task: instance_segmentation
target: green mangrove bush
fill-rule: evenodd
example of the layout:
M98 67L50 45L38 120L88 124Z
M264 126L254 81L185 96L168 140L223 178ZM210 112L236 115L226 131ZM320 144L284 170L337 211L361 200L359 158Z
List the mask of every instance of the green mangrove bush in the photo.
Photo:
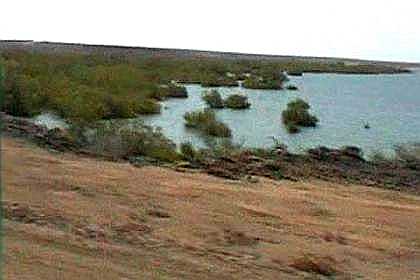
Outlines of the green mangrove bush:
M225 103L226 107L233 109L246 109L250 107L251 105L248 101L248 97L244 95L238 94L234 94L227 97L227 98L224 103Z
M313 127L317 125L318 120L315 116L310 114L308 111L310 109L310 105L302 99L296 99L296 100L289 102L287 106L287 109L282 112L282 119L287 129L291 133L295 133L300 131L299 127Z
M202 98L210 108L219 109L224 108L224 102L220 94L217 90L209 90L211 91L206 91L202 96Z
M272 69L271 71L269 70L262 71L259 73L251 75L245 78L244 82L243 83L243 87L253 89L282 89L283 87L283 83L288 80L286 75L285 75L276 69Z
M188 96L187 90L185 86L178 85L171 83L168 87L168 97L179 98L187 98Z
M38 114L42 111L54 111L64 118L76 121L93 121L110 118L129 118L134 117L138 114L155 113L159 112L159 105L154 98L156 86L148 75L133 65L113 63L106 59L79 55L60 55L32 54L24 52L12 52L3 54L6 74L4 85L5 96L2 110L12 115L30 117Z
M156 159L165 162L171 162L181 159L176 149L176 145L172 141L165 137L159 128L154 128L141 124L124 125L117 121L109 121L98 124L92 128L90 136L85 137L86 141L85 145L93 152L97 154L109 155L115 159L127 159L134 157L144 156Z
M229 87L233 87L238 86L238 82L232 77L226 76L225 73L216 74L212 73L205 73L200 80L201 85L204 87L223 87L221 86Z
M185 123L186 127L196 129L209 136L222 137L231 137L231 130L227 125L222 122L217 120L214 111L209 109L199 110L200 111L189 112L184 115Z

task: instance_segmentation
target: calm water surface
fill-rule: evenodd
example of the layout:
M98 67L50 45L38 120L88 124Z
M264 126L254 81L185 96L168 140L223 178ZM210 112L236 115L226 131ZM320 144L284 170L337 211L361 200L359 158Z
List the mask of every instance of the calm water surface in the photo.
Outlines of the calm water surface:
M340 147L346 145L355 145L360 147L368 154L375 151L390 152L394 145L413 142L420 142L420 71L412 74L390 75L351 75L329 74L305 74L301 77L291 77L291 83L299 86L299 91L275 90L255 90L240 88L218 88L219 92L224 96L239 92L247 95L252 105L249 110L233 110L227 109L217 110L216 114L219 119L227 123L232 130L234 141L249 147L268 147L273 145L273 137L287 145L291 151L297 151L321 145L332 147ZM189 95L188 99L171 99L163 102L163 109L160 115L140 117L147 124L160 127L167 136L177 143L189 141L197 145L205 145L201 135L184 127L183 115L187 112L206 107L200 96L204 89L199 85L186 85ZM318 127L303 129L301 133L295 134L288 134L281 121L281 113L286 107L288 102L299 96L311 104L311 110L320 120ZM363 128L366 122L370 124L370 129Z
M233 141L248 147L269 147L273 145L273 137L288 146L291 151L297 152L317 146L340 147L347 145L360 146L367 156L373 152L391 153L395 145L420 141L420 70L411 74L391 75L351 75L329 74L305 74L301 77L292 77L290 83L298 86L300 91L276 90L255 90L240 88L217 88L223 97L240 92L247 95L252 105L249 110L234 110L228 109L216 110L217 117L229 125L233 133ZM162 103L162 113L158 115L138 117L148 125L161 127L165 135L172 139L177 144L188 141L198 146L205 146L205 142L198 132L184 128L183 115L187 112L207 107L200 97L204 89L199 85L186 85L189 95L188 99L170 99ZM288 102L298 97L302 98L311 104L311 111L321 120L316 128L306 128L297 134L288 134L281 120L281 113L286 107ZM63 121L49 113L40 115L33 120L37 123L44 124L51 128L66 125ZM369 123L370 129L364 129L365 123Z

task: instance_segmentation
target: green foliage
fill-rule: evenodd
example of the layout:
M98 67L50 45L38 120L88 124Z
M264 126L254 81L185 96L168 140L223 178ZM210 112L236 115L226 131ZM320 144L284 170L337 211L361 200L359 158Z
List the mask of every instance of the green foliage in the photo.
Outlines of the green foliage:
M168 87L168 97L181 98L187 98L188 96L187 89L183 86L178 85L171 83Z
M89 56L33 54L22 52L5 53L6 62L5 97L2 109L8 113L19 116L32 116L44 110L54 111L63 117L72 121L90 122L102 119L117 118L131 118L139 114L156 113L160 111L159 105L153 98L158 88L143 71L131 64L124 64L112 63L104 58L100 58Z
M317 125L318 120L315 116L311 115L308 111L310 109L310 105L302 99L297 99L287 104L287 109L282 112L282 116L283 122L286 126L287 130L291 133L299 132L299 126L308 127L313 127Z
M270 70L266 70L261 72L256 75L252 75L248 77L246 77L243 83L244 88L257 89L281 89L283 88L283 84L286 80L287 82L287 77L282 73L276 69L272 69L270 72Z
M223 100L220 94L217 90L212 90L204 93L202 97L209 107L215 109L220 109L226 107L233 109L245 109L249 108L251 104L248 101L248 97L240 94L235 94L231 95L225 100Z
M233 77L229 77L223 74L219 74L219 75L212 73L207 73L203 75L203 76L200 80L202 86L205 87L219 87L223 86L228 87L234 86L232 87L238 86L237 82Z
M140 124L125 126L117 121L110 121L99 124L95 127L90 137L87 137L86 144L89 148L89 149L98 154L103 154L111 156L115 159L127 158L141 156L145 156L167 162L172 162L180 159L180 155L177 153L175 144L163 135L160 129L156 129Z
M225 124L217 120L214 111L207 109L193 112L189 112L184 115L185 123L186 127L196 129L209 136L222 137L231 137L231 131L229 127Z
M181 154L184 160L186 160L192 163L198 163L202 162L204 158L203 157L202 153L199 150L195 149L191 142L184 142L186 143L181 143L180 148Z
M209 90L211 91L207 91L203 94L202 98L207 104L210 108L212 108L219 109L224 108L224 102L220 94L217 90Z
M205 141L207 148L201 149L200 152L205 158L211 158L230 157L238 155L247 150L244 149L242 144L238 143L234 143L231 138L206 138Z
M248 101L248 97L240 94L232 94L234 95L230 95L225 101L226 107L233 109L246 109L250 107L251 105Z
M190 161L195 158L196 153L195 149L192 144L193 143L187 142L185 143L181 143L180 148L181 153L185 160L190 160Z
M396 72L394 68L381 65L349 65L342 63L329 63L307 62L295 60L269 61L261 61L249 59L237 60L214 58L186 58L145 56L136 58L117 55L108 56L72 54L44 54L20 51L3 51L1 55L4 60L2 64L4 77L2 110L10 114L21 116L33 116L42 111L54 111L63 117L86 122L112 118L131 118L139 114L160 112L157 100L162 100L169 96L185 97L185 87L174 87L170 84L171 80L182 82L200 82L205 86L237 86L237 79L245 79L243 87L267 89L281 89L287 78L281 71L287 71L291 73L314 72L363 73L381 73ZM170 85L166 88L159 87L160 85Z

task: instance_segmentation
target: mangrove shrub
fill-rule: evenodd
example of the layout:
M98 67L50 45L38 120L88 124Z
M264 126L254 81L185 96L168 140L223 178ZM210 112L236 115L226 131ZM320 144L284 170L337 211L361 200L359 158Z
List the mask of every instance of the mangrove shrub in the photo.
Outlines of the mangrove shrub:
M192 112L188 112L184 115L185 123L186 127L196 129L208 136L223 137L231 137L231 131L229 127L224 123L217 120L214 111L207 109Z
M230 95L225 101L226 107L233 109L246 109L250 107L251 105L248 101L248 97L244 95L238 94L232 94L234 95Z
M296 100L289 102L287 106L287 109L282 112L282 116L283 122L290 133L295 133L300 131L299 127L313 127L317 125L318 120L316 116L310 114L308 110L310 109L310 105L302 99L296 99Z
M219 109L224 108L224 102L220 94L217 90L209 90L211 91L207 91L203 94L202 98L210 108L212 108Z

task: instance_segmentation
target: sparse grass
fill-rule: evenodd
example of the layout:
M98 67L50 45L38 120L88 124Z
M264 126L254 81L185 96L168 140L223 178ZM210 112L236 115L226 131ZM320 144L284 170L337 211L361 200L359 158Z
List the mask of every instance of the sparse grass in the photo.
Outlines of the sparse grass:
M296 100L288 103L287 109L282 112L282 116L283 122L286 126L287 130L291 133L295 133L300 131L298 127L313 127L317 125L318 120L315 116L310 114L308 111L310 109L310 105L302 99L296 99Z
M315 205L311 210L311 215L314 216L324 218L331 218L335 217L334 211L333 213L330 209L329 209L321 205Z
M209 136L222 137L231 137L231 131L229 127L225 124L217 120L214 111L207 109L203 109L205 110L191 112L184 114L185 123L186 127L196 129Z
M219 109L224 108L224 102L220 94L217 90L209 90L211 91L207 91L203 94L202 98L210 108Z
M225 101L226 107L233 109L246 109L250 107L251 105L248 101L248 97L244 95L238 94L232 94L234 95L230 95Z

